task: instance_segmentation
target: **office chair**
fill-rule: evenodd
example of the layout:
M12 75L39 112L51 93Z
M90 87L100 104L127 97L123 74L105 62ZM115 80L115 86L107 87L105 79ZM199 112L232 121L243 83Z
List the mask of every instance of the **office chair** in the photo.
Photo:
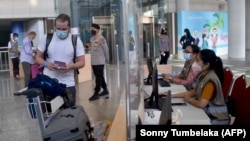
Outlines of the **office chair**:
M224 70L224 79L222 87L224 99L226 100L226 99L228 95L233 82L233 77L234 77L232 72L229 67L225 67Z
M232 86L229 92L229 96L228 94L226 101L228 108L229 115L235 117L239 115L241 99L243 94L245 94L246 86L246 81L244 73L243 75L239 76L235 78L232 84Z
M236 100L237 105L235 105L238 110L236 113L235 117L235 121L234 124L239 125L250 125L250 86L248 86L245 90L245 92L241 94L240 93L240 98Z

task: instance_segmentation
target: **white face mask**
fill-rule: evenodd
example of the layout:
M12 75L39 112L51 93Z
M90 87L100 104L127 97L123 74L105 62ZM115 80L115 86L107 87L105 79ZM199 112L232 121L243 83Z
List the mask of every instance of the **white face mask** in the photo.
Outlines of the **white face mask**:
M195 61L192 65L192 68L193 66L196 70L197 71L202 71L202 67Z

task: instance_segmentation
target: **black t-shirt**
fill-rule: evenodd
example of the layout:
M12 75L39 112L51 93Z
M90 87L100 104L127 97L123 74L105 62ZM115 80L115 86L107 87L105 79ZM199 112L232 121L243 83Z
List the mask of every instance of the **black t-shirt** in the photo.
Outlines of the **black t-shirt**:
M188 37L186 37L185 35L181 37L180 42L183 42L183 46L182 49L184 49L188 46L194 44L195 40L192 36Z

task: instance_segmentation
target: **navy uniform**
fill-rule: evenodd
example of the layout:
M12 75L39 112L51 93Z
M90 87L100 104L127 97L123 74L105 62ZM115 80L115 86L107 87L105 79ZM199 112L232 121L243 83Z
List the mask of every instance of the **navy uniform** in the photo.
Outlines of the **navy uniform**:
M104 75L104 65L109 62L109 49L106 41L104 37L101 35L97 33L95 33L99 35L96 35L90 38L90 45L91 63L92 67L95 78L96 85L94 91L95 91L93 96L88 99L91 100L95 100L99 98L99 96L103 96L109 94L105 80ZM99 94L99 93L102 87L103 91ZM97 28L98 30L98 27Z

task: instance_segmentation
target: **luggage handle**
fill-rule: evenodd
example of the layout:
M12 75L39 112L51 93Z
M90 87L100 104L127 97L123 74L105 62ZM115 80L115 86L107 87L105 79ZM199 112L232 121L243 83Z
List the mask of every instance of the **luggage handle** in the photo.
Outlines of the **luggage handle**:
M79 131L79 128L74 128L76 129L72 129L71 128L70 133L75 133Z
M87 141L97 141L95 138L94 139L90 131L89 130L85 130L85 133L87 137Z
M60 115L60 117L64 117L69 118L69 117L74 118L74 115L70 114L66 115Z
M86 124L88 127L90 132L91 132L95 129L92 127L91 126L91 125L89 121L87 121Z

